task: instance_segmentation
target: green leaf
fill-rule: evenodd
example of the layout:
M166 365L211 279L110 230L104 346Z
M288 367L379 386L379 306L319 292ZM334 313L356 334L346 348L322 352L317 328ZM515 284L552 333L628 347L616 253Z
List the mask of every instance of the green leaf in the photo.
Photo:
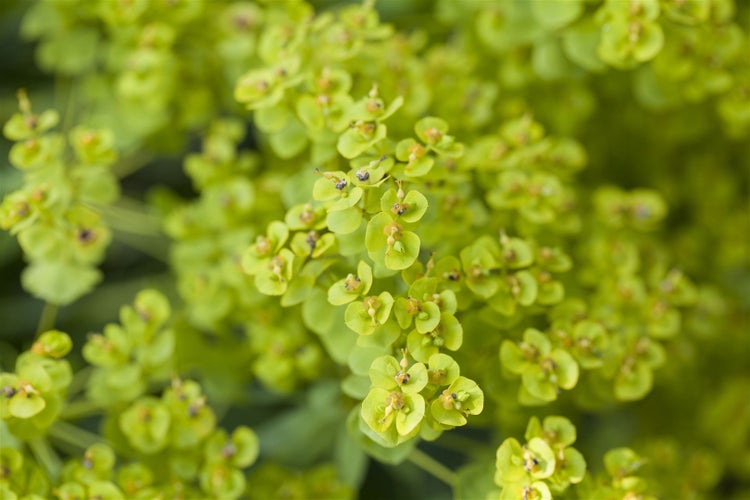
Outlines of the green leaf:
M554 30L561 28L574 21L580 16L584 9L583 4L581 0L567 0L563 1L548 2L540 1L533 1L529 3L534 18L547 29Z
M232 432L231 441L234 448L234 452L231 456L231 461L234 466L242 468L248 467L254 463L259 453L259 443L257 435L248 426L239 426Z
M595 73L600 73L606 70L606 65L598 58L597 49L600 39L600 31L598 26L592 21L587 18L572 27L565 30L562 35L562 45L566 55L570 60L586 70Z
M337 234L348 234L352 233L358 229L362 221L362 211L357 207L353 207L345 210L333 211L329 211L326 218L326 224L331 231Z
M415 124L414 131L422 142L429 145L434 144L438 144L449 130L449 125L445 120L434 117L426 117L421 119Z
M631 449L622 447L609 450L604 456L604 461L605 467L610 476L614 478L622 478L633 474L646 462L642 458Z
M660 24L656 22L650 22L642 24L642 30L633 50L634 57L641 62L653 59L661 50L664 44L664 34Z
M363 401L362 404L361 414L363 419L371 429L378 433L383 433L392 425L395 418L395 412L385 415L386 401L391 394L388 390L377 387L373 387Z
M557 383L559 387L568 390L572 389L577 384L579 373L578 365L573 357L568 352L561 349L554 349L550 355L550 357L556 366L555 371L557 378Z
M621 369L615 379L614 390L614 394L617 399L621 401L635 401L644 397L650 392L653 385L653 374L652 370L647 364L639 362L634 365L631 369Z
M386 137L386 126L383 124L376 124L364 124L363 127L372 126L373 130L370 132L361 132L356 128L351 128L345 131L339 138L337 145L337 149L344 158L351 159L358 157Z
M547 416L543 422L544 436L536 436L539 437L543 437L551 444L558 444L566 447L572 445L576 440L577 436L575 426L567 418L559 416Z
M101 273L96 269L78 264L49 261L39 261L31 264L22 273L22 283L25 289L33 295L50 303L61 305L68 305L92 290L101 279Z
M405 408L399 410L396 416L396 429L401 436L407 436L417 429L424 417L425 409L425 402L423 397L418 394L404 394L404 398L406 402Z
M514 438L506 438L497 450L496 455L496 462L495 483L500 486L517 483L526 477L527 473L523 464L523 449L518 441Z
M386 249L385 254L385 264L388 269L395 270L402 270L407 268L413 264L418 257L421 243L419 237L414 233L410 231L404 231L401 236L390 249Z
M501 345L500 352L500 359L503 367L511 372L519 375L523 373L531 364L530 360L526 357L520 347L516 343L509 340L504 340Z
M377 387L388 390L392 390L397 388L396 375L401 369L398 361L393 356L383 356L374 360L371 365L369 371L369 377L373 387Z
M432 331L437 327L441 320L440 309L438 305L432 302L425 302L421 306L422 310L416 314L414 319L416 328L418 332L423 334Z
M428 361L429 370L427 371L429 384L439 386L451 385L458 377L460 373L459 365L454 359L447 355L442 353L438 353L431 356Z
M57 330L51 330L41 334L32 347L33 352L57 359L61 358L68 354L72 348L73 344L71 339L67 334Z
M380 202L381 210L386 213L390 213L397 221L403 221L407 223L414 223L420 220L425 213L428 207L428 202L425 196L417 190L411 190L404 196L403 200L398 200L396 189L390 189L384 193Z
M23 394L19 392L11 398L8 405L8 409L11 416L21 419L28 419L33 417L43 411L47 403L45 400L40 394L28 393Z
M260 130L267 134L274 134L282 131L287 125L293 117L288 109L284 106L280 106L278 107L269 107L256 110L254 114L254 122Z
M354 331L361 335L371 335L379 325L384 324L388 319L394 302L392 296L387 292L383 292L377 297L373 296L367 297L362 301L352 302L347 308L345 312L345 319L346 325Z
M522 383L526 390L534 397L544 401L553 401L557 399L558 386L552 382L547 374L538 366L534 366L525 370L522 374Z
M520 269L530 266L534 260L534 254L531 245L526 241L520 238L515 238L501 237L501 252L503 264L510 269Z
M392 444L386 447L382 441L370 428L361 417L359 408L353 408L347 419L347 429L349 436L357 442L367 453L381 462L396 465L404 461L409 455L416 445L417 440L405 440L400 443Z
M295 119L289 121L285 127L277 133L269 134L268 139L273 150L280 158L287 159L295 157L303 151L308 144L307 130L302 123Z

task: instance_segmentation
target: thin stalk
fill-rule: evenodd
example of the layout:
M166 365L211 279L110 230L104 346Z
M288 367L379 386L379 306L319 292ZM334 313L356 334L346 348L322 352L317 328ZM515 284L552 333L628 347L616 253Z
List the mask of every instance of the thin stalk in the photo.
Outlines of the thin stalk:
M94 444L105 442L100 436L85 430L79 427L60 420L58 420L49 428L48 435L52 438L71 445L79 449L84 450Z
M93 371L93 367L89 365L76 371L71 382L71 383L68 387L67 395L71 398L79 393L84 390L87 382L90 376Z
M105 410L98 404L88 400L78 400L69 403L63 408L59 416L60 419L65 420L75 420L102 413Z
M55 481L59 478L62 467L62 462L60 458L45 438L36 438L27 442L28 445L37 462L44 468L48 476Z
M116 229L126 232L143 235L156 236L161 234L161 223L159 218L143 210L128 208L116 205L92 205L89 207L99 212L103 216L106 223Z
M129 233L122 231L116 231L115 236L115 240L119 241L128 246L140 252L150 256L161 262L168 263L168 246L165 238L146 237Z
M131 154L127 157L122 159L116 163L112 168L113 173L120 179L124 178L136 172L150 163L155 158L152 154L140 153Z
M43 333L54 328L55 323L58 310L58 306L49 302L45 302L37 327L36 334L38 336Z
M457 483L457 477L455 473L429 455L416 448L415 448L408 457L409 461L426 472L443 482L452 488L454 488Z

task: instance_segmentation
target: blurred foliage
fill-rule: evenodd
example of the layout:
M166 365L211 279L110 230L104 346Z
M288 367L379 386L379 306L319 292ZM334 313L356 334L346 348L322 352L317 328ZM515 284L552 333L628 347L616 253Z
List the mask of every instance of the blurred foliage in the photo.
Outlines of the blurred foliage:
M66 0L10 0L0 5L2 155L11 161L0 169L0 320L0 496L11 498L196 498L559 498L747 498L750 487L750 3L730 0L388 0L370 1Z

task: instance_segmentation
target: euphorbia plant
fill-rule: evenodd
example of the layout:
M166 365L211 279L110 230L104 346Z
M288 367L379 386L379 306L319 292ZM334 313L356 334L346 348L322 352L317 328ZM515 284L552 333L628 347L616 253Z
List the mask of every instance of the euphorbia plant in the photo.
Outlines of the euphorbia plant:
M36 43L36 63L56 79L51 108L45 85L17 92L18 111L4 116L10 168L3 170L0 226L19 242L0 247L9 256L20 249L27 266L0 262L29 295L13 299L21 305L45 302L37 329L8 322L9 339L0 358L0 492L4 498L338 498L382 496L430 498L448 491L458 498L674 498L748 494L748 356L748 225L743 215L750 160L743 143L750 129L747 5L729 0L591 0L342 2L191 0L68 2L37 0L19 7L22 34ZM125 268L139 277L135 287L121 279ZM176 158L184 172L169 170Z

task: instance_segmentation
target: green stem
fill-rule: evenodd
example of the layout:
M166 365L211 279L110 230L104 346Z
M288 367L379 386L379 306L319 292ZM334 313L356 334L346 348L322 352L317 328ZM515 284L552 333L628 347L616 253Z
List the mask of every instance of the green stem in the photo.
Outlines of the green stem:
M100 436L85 430L79 427L60 420L58 420L49 428L48 435L52 438L71 445L79 449L84 450L94 444L105 442Z
M161 221L155 216L142 209L131 208L127 208L121 205L91 205L90 208L100 212L108 226L122 231L135 234L151 236L157 236L161 234Z
M87 382L90 376L94 369L92 366L88 365L76 371L70 384L67 391L67 395L71 398L79 393L84 390Z
M105 410L98 404L88 400L77 400L66 404L66 405L62 410L59 416L60 420L75 420L102 413Z
M408 457L408 460L420 468L446 484L452 488L454 488L457 483L457 477L455 473L433 458L429 455L416 448L415 448Z
M38 337L40 334L52 329L54 326L58 310L58 306L49 302L45 302L38 324L36 334Z
M162 238L146 237L122 231L118 231L115 235L115 240L119 241L128 246L140 252L150 256L162 262L168 262L168 246L166 240Z
M36 438L27 442L28 445L37 462L45 469L49 477L55 481L58 479L62 468L62 462L60 458L45 438Z
M153 155L141 153L130 154L127 158L122 159L116 163L112 168L113 173L120 179L128 176L136 172L150 163L153 159Z

